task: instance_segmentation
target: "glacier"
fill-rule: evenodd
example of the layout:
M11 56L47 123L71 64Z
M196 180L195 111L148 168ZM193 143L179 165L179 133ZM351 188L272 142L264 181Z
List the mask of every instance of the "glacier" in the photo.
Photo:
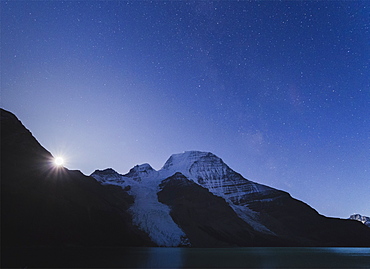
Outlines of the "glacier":
M120 175L112 169L107 169L102 171L98 170L94 172L91 176L103 184L108 184L121 186L124 190L129 187L128 193L134 197L134 204L130 207L130 212L133 217L133 223L148 234L152 241L159 246L173 247L188 244L185 234L172 219L170 215L170 208L167 206L159 202L157 198L157 193L159 190L159 184L164 179L160 177L158 171L154 170L149 164L141 164L143 165L138 165L131 169L129 173L125 175Z

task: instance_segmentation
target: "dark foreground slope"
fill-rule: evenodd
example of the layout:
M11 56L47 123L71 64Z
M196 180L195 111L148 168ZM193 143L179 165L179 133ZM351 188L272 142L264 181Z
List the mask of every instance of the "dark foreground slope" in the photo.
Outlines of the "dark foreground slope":
M129 246L152 245L148 237L132 225L131 217L126 211L133 201L132 197L119 187L111 186L102 186L94 178L85 176L80 171L71 171L65 168L55 168L52 163L52 155L40 145L32 135L12 113L1 109L1 247L21 246Z

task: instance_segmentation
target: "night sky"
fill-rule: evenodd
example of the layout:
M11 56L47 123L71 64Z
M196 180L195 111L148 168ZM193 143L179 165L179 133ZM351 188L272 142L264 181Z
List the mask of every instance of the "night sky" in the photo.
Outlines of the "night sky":
M136 164L148 163L159 170L171 154L191 150L210 151L223 159L225 163L248 179L289 192L292 196L307 203L324 215L345 218L354 213L370 216L370 6L369 1L82 1L1 1L1 107L15 113L41 144L55 156L64 155L67 169L80 169L85 174L110 167L123 174Z

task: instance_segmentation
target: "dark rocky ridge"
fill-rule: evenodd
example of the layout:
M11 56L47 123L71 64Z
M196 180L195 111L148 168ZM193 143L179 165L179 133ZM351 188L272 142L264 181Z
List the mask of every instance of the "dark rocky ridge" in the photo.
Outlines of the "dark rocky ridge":
M343 219L326 217L319 214L315 210L304 203L289 196L281 196L272 202L268 201L264 202L258 201L254 204L250 205L252 209L257 210L261 213L261 222L266 224L273 231L280 235L285 236L305 246L370 246L370 233L365 230L366 226Z

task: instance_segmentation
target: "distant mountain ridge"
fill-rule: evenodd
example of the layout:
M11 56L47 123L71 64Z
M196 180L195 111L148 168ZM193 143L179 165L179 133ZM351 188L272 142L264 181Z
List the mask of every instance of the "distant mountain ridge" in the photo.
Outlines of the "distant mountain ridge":
M227 247L244 246L370 246L370 229L358 221L329 218L320 215L313 209L304 203L291 197L288 193L248 180L228 167L220 158L209 152L190 151L172 155L160 170L156 171L148 164L136 165L126 175L121 175L112 169L97 170L90 176L85 176L79 171L72 171L65 168L55 168L52 164L53 156L39 144L32 135L12 113L1 109L1 206L2 246L145 246Z
M349 219L351 219L356 220L361 222L365 225L369 227L370 227L370 217L359 215L361 214L355 214L351 215Z

